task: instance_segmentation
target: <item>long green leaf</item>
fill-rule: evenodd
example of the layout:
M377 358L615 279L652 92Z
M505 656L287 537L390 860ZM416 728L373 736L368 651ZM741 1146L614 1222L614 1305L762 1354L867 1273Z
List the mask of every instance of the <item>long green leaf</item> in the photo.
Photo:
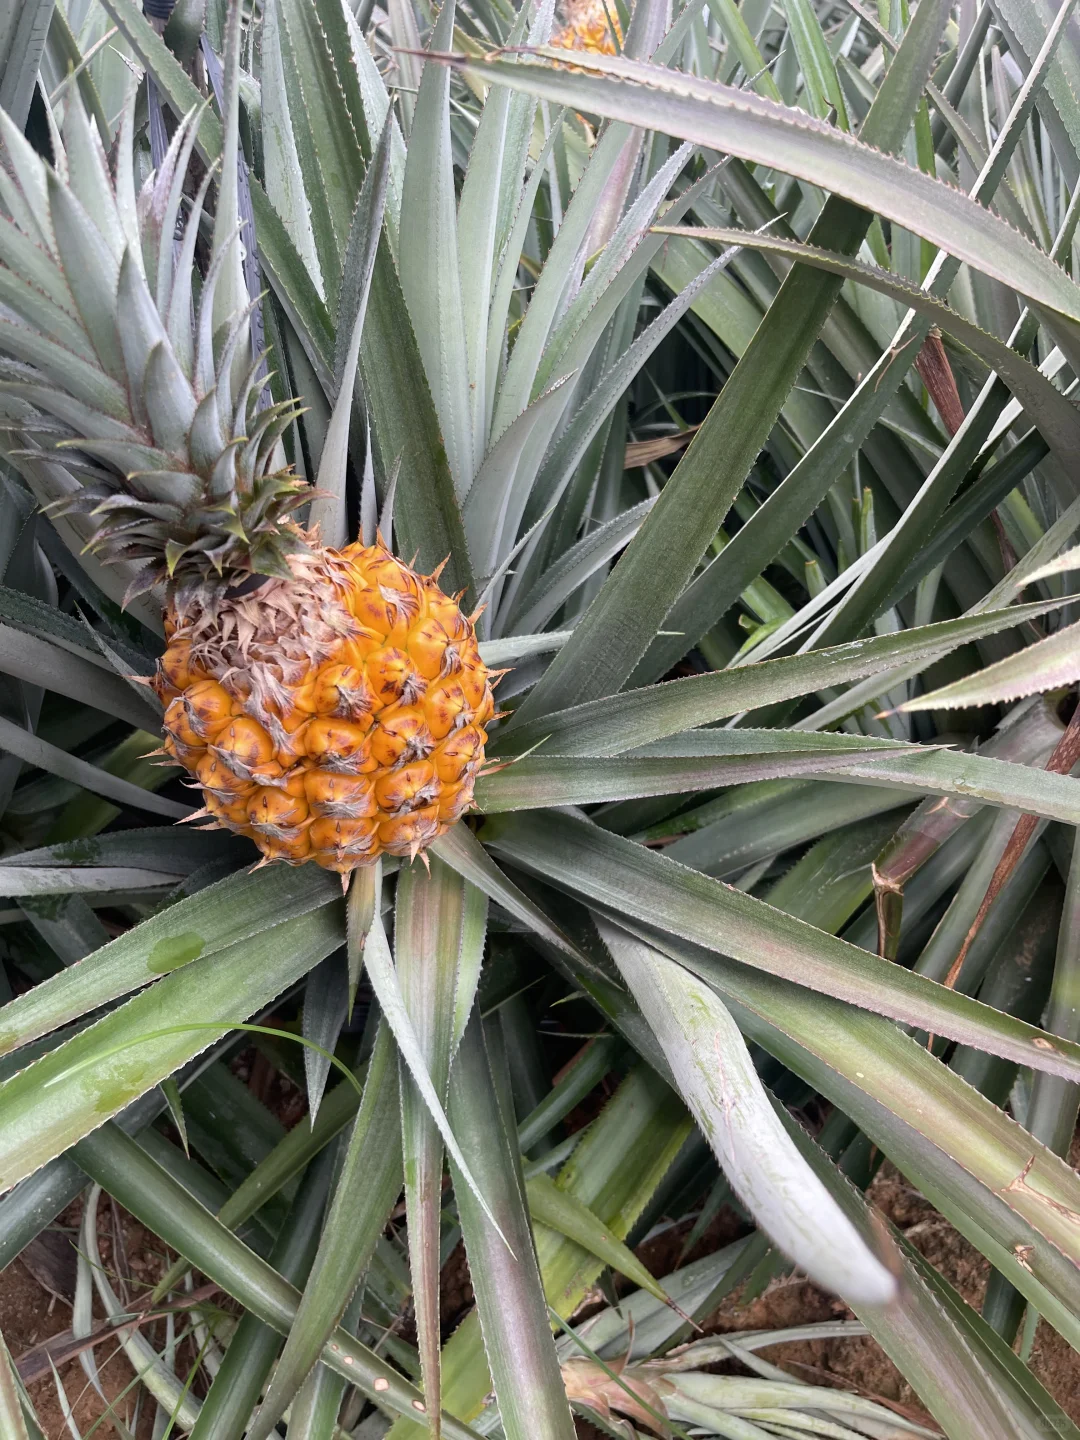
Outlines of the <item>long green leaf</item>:
M769 433L838 294L839 286L792 272L649 516L566 646L521 708L522 717L532 718L566 705L571 697L585 700L617 692L635 667L702 556ZM945 21L945 6L922 6L917 13L900 56L892 64L867 123L870 137L889 150L899 145L906 132ZM834 196L812 231L816 241L825 236L839 249L857 249L870 223L870 216ZM783 108L738 91L740 101L771 114ZM666 88L682 86L672 73L643 65ZM740 153L730 136L708 144L724 152ZM481 64L489 78L504 78L500 61ZM541 67L532 64L520 67L534 79ZM719 87L706 87L711 92L735 95ZM622 82L599 80L601 86Z
M499 732L494 747L500 755L521 754L542 743L554 754L614 755L688 729L887 670L908 660L926 665L968 641L985 637L1055 606L1057 601L1045 605L1020 606L857 641L828 649L666 683L579 705Z
M1000 703L1067 686L1080 677L1080 626L1073 625L975 674L906 702L900 707L904 712L935 709L948 709Z
M611 834L582 819L554 812L537 812L528 816L505 816L487 823L484 838L505 857L604 907L729 955L756 969L789 979L857 1006L1049 1072L1073 1078L1080 1074L1080 1046L1058 1039L883 960L644 847Z
M0 1334L0 1425L4 1434L12 1440L29 1440L25 1419L19 1393L20 1386L13 1362L2 1334Z
M536 1174L527 1179L525 1183L529 1212L534 1224L539 1223L574 1241L613 1269L666 1303L668 1299L663 1289L628 1247L612 1237L597 1216L582 1202L568 1192L560 1189L547 1174Z
M445 1105L451 1064L473 1006L484 947L487 897L436 857L425 872L415 865L404 869L399 880L395 928L395 961L405 1004L417 1036L430 1080ZM444 1149L437 1125L407 1067L402 1066L402 1146L404 1156L411 1273L424 1387L433 1417L440 1405L440 1246Z
M155 731L160 727L160 715L148 700L144 701L119 677L100 667L99 661L92 661L31 634L18 631L7 625L0 624L0 671L92 706L141 729Z
M386 1025L380 1029L367 1073L364 1094L309 1275L283 1351L263 1403L249 1432L250 1440L263 1440L270 1435L334 1332L369 1262L401 1187L401 1155L396 1072L397 1058Z
M464 496L472 482L477 464L459 263L455 188L451 144L450 75L443 65L426 64L423 69L410 132L402 196L401 225L408 239L398 255L401 284L432 393L458 496ZM431 49L438 51L451 47L456 7L452 0L441 7L431 38Z
M494 88L487 93L462 186L457 221L462 302L468 358L474 436L478 455L485 447L494 399L489 373L492 369L488 343L489 325L497 323L497 334L502 333L506 313L492 314L499 268L504 260L531 140L536 101ZM553 5L550 0L538 8L527 43L546 43L550 37ZM506 42L517 44L525 37L530 15L522 8Z
M296 1290L210 1214L115 1125L107 1125L78 1143L74 1155L83 1169L147 1227L264 1322L286 1335L294 1319L300 1298ZM323 1351L322 1362L359 1388L384 1410L411 1417L423 1412L423 1397L396 1369L339 1327ZM449 1416L444 1416L443 1427L448 1440L477 1440L476 1431Z
M258 1010L340 944L342 919L336 908L326 908L280 924L260 941L260 965L252 967L249 947L244 943L184 966L104 1018L45 1055L0 1085L0 1102L5 1118L0 1146L0 1174L5 1189L62 1152L207 1047L214 1035L202 1026L220 1020L222 1033ZM184 1028L188 1021L201 1028Z
M443 1100L436 1090L426 1065L422 1046L404 998L400 981L380 916L375 914L364 952L365 969L382 1011L393 1034L403 1061L441 1135L447 1150L458 1166L481 1206L491 1219L485 1198L476 1188L470 1169L447 1118Z
M519 64L504 60L457 61L463 72L478 80L492 81L618 120L631 120L759 164L772 165L781 153L785 171L899 223L1052 312L1073 321L1080 320L1080 291L1044 253L1015 233L995 215L956 190L800 112L741 91L620 57L590 56L586 70L557 70L554 52L547 61Z
M450 1082L450 1114L454 1125L477 1168L477 1177L494 1209L496 1223L488 1219L459 1173L455 1173L456 1193L487 1357L499 1404L499 1415L507 1440L531 1440L537 1436L559 1440L572 1440L575 1432L551 1334L516 1157L511 1147L511 1131L497 1076L492 1075L485 1049L482 1023L476 1015L466 1031Z
M1080 411L1043 373L1006 344L904 277L869 264L784 237L719 228L658 227L659 232L689 236L723 245L743 244L762 251L788 256L879 291L925 315L939 328L957 339L1000 375L1053 449L1065 457L1074 453L1080 431Z
M274 1328L250 1313L241 1316L191 1432L192 1440L242 1440L255 1405L271 1371L280 1346L280 1337ZM269 1259L272 1266L285 1280L303 1290L316 1250L333 1167L333 1153L327 1150L309 1168Z
M21 129L26 123L53 13L55 0L29 0L11 12L3 27L3 49L0 53L0 107L13 117Z
M27 764L43 769L88 791L114 801L120 805L180 820L191 814L192 807L160 796L79 758L0 717L0 748L16 756Z
M433 852L467 881L557 947L577 954L576 947L537 905L528 898L498 867L470 830L458 825L438 839L432 847Z
M676 1094L644 1066L637 1066L625 1079L596 1121L592 1124L557 1179L557 1184L594 1212L616 1239L624 1240L676 1156L691 1129L691 1122ZM556 1231L542 1227L535 1238L546 1300L564 1318L573 1313L603 1268L603 1261ZM491 1386L479 1321L475 1313L465 1319L443 1349L443 1375L446 1405L453 1413L472 1418L478 1413ZM418 1440L419 1426L399 1420L387 1440Z
M1059 47L1044 82L1050 103L1040 105L1040 116L1055 136L1054 144L1061 147L1060 154L1080 155L1080 62L1074 41L1066 36L1066 43ZM1043 47L1057 13L1045 0L995 0L994 18L1009 38L1009 49L1032 64Z
M339 359L335 367L336 398L323 443L316 488L323 493L313 500L308 525L318 528L323 544L340 549L347 543L346 484L349 433L354 397L354 388L377 248L382 228L389 169L391 128L386 126L381 137L358 200L346 253L337 328Z
M69 968L0 1008L0 1055L180 968L228 949L238 961L247 943L275 926L328 906L337 888L325 874L309 866L303 871L267 871L230 877L182 901L113 940L90 960ZM70 847L73 859L94 861L99 841L77 841Z
M980 800L1073 824L1080 823L1080 793L1071 780L1039 769L944 749L898 745L894 750L864 737L826 734L832 743L827 749L802 749L811 732L765 732L705 730L661 742L642 756L557 758L537 753L478 782L476 805L486 814L620 800L640 796L692 792L764 779L810 775L856 784L895 787L910 793L926 792ZM728 742L749 735L759 738L760 752L738 751Z
M592 152L560 226L530 300L501 383L491 428L496 438L525 410L534 395L534 384L543 351L564 301L567 278L575 269L598 204L627 139L627 127L614 124L602 134ZM511 253L507 258L516 271L517 256Z

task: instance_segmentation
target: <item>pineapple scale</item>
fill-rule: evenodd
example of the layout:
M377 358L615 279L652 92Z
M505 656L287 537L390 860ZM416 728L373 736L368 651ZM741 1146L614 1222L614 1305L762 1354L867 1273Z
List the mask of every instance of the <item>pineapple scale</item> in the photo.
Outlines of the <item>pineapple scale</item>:
M458 819L471 803L494 705L488 672L480 658L473 626L433 577L419 575L380 545L353 544L340 551L312 547L288 558L292 579L269 578L254 591L231 598L187 591L175 600L167 615L168 644L154 683L165 706L165 750L195 778L211 822L251 838L266 859L298 864L311 860L340 874L374 862L380 855L415 856Z

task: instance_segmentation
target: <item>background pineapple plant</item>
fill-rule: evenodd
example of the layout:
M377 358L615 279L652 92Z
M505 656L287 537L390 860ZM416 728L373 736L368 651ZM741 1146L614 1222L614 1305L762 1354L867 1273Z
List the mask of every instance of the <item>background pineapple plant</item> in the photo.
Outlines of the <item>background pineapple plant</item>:
M3 985L0 1019L0 1256L8 1263L84 1191L73 1342L87 1340L93 1292L140 1380L109 1414L116 1432L215 1436L572 1436L572 1407L617 1434L1075 1434L1075 1424L1026 1366L1039 1317L1080 1349L1080 1189L1065 1157L1077 1120L1075 658L1069 583L1077 497L1075 193L1080 137L1072 11L1007 0L980 7L638 1L565 61L569 25L550 5L183 1L148 18L130 0L36 0L0 18L0 357ZM925 1407L917 1418L800 1384L755 1354L771 1337L697 1338L692 1326L738 1285L754 1293L794 1264L835 1293L883 1349ZM990 1262L980 1315L863 1198L885 1156ZM152 1290L133 1295L99 1258L97 1213L104 1192L162 1242ZM743 1237L655 1280L630 1248L658 1226L681 1223L688 1250L726 1203L743 1217ZM254 1044L261 1070L288 1078L310 1114L287 1131L235 1073ZM40 1434L21 1380L43 1355L0 1357L0 1431ZM463 1238L476 1304L447 1335L439 1273ZM170 1318L120 1325L148 1303Z

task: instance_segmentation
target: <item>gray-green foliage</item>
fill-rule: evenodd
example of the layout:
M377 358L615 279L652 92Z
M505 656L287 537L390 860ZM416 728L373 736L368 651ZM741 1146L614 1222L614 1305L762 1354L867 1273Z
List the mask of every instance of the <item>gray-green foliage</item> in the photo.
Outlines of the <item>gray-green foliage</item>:
M841 1293L949 1437L1078 1435L1012 1346L1040 1315L1080 1349L1080 1181L1064 1161L1079 1098L1073 707L1080 668L1070 546L1080 526L1080 289L1075 280L1080 142L1074 4L721 0L619 4L620 52L561 61L551 0L367 4L341 0L180 0L163 35L134 0L59 0L0 12L0 973L0 1251L7 1260L93 1181L176 1253L153 1301L169 1305L196 1268L244 1310L237 1326L206 1304L124 1339L159 1415L206 1438L367 1436L570 1440L569 1402L604 1425L721 1435L925 1433L861 1400L806 1389L757 1353L770 1337L724 1337L666 1355L733 1287L798 1262ZM160 717L143 683L161 649L161 593L120 605L130 580L85 550L90 518L40 507L96 482L94 456L156 405L160 430L189 417L164 376L129 394L130 345L148 332L74 252L117 266L129 242L164 306L182 367L221 368L223 398L242 391L249 333L271 349L270 404L291 466L321 490L310 515L333 542L376 529L476 603L487 662L510 666L476 813L438 841L430 865L362 872L347 898L315 867L251 872L246 842L164 824L188 809L174 773L146 760ZM993 1265L982 1317L900 1237L875 1222L863 1192L887 1158ZM744 1239L657 1279L629 1252L665 1214L694 1215L693 1236L734 1196L749 1219ZM248 1043L310 1106L287 1134L224 1064ZM35 1435L31 1409L0 1341L0 1429ZM196 156L143 212L135 197L175 132ZM462 1239L477 1306L440 1314L440 1273ZM574 1329L570 1317L616 1271L640 1288ZM108 414L96 451L56 445L90 408ZM97 1236L87 1233L76 1311L83 1325ZM791 1116L812 1103L829 1117L813 1139ZM190 355L189 311L200 316L202 354ZM210 257L225 262L203 307ZM707 1373L722 1358L754 1377Z

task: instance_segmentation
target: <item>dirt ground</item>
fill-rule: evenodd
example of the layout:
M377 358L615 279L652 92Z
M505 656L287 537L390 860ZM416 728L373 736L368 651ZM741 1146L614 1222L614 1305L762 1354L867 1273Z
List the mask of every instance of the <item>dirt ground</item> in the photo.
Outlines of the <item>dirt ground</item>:
M48 1252L41 1246L0 1273L0 1324L12 1355L25 1363L42 1341L69 1330L74 1282L73 1243L77 1240L81 1206L77 1201L53 1228ZM848 1388L890 1404L912 1419L928 1421L910 1387L871 1338L784 1345L764 1353L800 1380ZM989 1270L987 1262L890 1166L874 1182L869 1197L975 1307L981 1304ZM110 1407L138 1440L148 1440L153 1426L153 1405L144 1401L136 1417L131 1366L112 1340L96 1348L103 1399L90 1384L77 1357L58 1364L58 1374L83 1437ZM796 1275L776 1282L746 1306L737 1294L728 1298L706 1325L706 1330L769 1329L847 1316L842 1304ZM161 1273L164 1260L159 1242L135 1221L103 1200L98 1214L102 1256L115 1289L125 1288L126 1303L135 1303ZM1080 1357L1044 1322L1038 1329L1031 1361L1034 1372L1073 1419L1080 1424ZM27 1385L47 1440L69 1436L54 1377L47 1369ZM466 1309L472 1298L466 1274L450 1264L443 1298L446 1315ZM708 1239L714 1247L738 1234L736 1217L719 1215ZM664 1269L663 1246L641 1254L658 1274ZM107 1419L93 1433L100 1436L120 1434ZM596 1433L582 1425L582 1440Z
M46 1234L0 1274L0 1325L12 1357L37 1378L27 1379L27 1391L33 1401L46 1440L70 1440L57 1380L82 1437L121 1435L108 1419L110 1409L136 1440L150 1440L156 1408L145 1391L137 1407L133 1368L113 1336L94 1346L100 1391L92 1384L78 1356L57 1363L55 1378L39 1346L54 1337L70 1337L75 1280L75 1258L83 1205L80 1199L63 1213ZM111 1284L126 1305L136 1306L166 1268L166 1256L159 1240L103 1196L98 1213L99 1248ZM159 1348L164 1342L163 1320L150 1324L146 1334ZM104 1321L105 1313L95 1294L93 1313L96 1324ZM194 1348L189 1340L181 1354L194 1359ZM200 1376L195 1382L195 1393L204 1393Z
M909 1419L932 1427L934 1422L886 1354L871 1337L780 1345L762 1352L763 1358L788 1370L794 1379L849 1389L894 1407ZM871 1186L867 1197L974 1308L981 1309L991 1265L891 1165L885 1165ZM774 1281L759 1297L744 1305L740 1292L733 1293L703 1325L705 1332L723 1333L739 1330L768 1330L830 1320L855 1318L842 1303L798 1274ZM1035 1375L1075 1423L1080 1424L1080 1356L1044 1320L1038 1326L1029 1364ZM1080 1166L1080 1131L1069 1160ZM737 1237L738 1230L715 1236L714 1245Z

